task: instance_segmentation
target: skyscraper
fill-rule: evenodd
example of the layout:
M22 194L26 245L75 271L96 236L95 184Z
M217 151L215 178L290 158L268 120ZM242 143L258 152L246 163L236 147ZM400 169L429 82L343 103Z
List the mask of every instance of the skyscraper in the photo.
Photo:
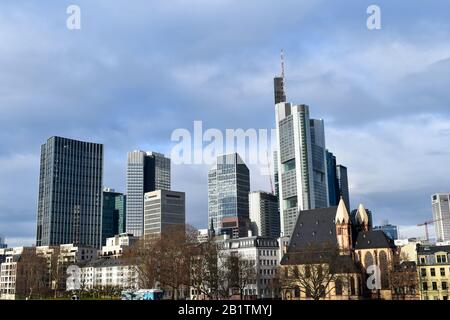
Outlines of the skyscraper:
M339 202L340 196L338 179L337 178L336 165L336 158L332 153L327 150L326 152L327 168L328 191L329 197L329 206L337 206Z
M220 234L225 230L238 229L237 233L241 236L247 236L249 217L249 204L248 200L250 188L250 175L249 170L241 158L237 153L219 156L218 155L216 165L208 171L208 221L212 222L216 234Z
M337 165L336 168L336 172L339 188L340 195L341 195L344 201L347 208L350 208L349 191L348 178L347 169L345 166L341 165Z
M435 226L437 241L442 242L450 240L450 193L438 193L431 196L432 204L433 217Z
M281 230L282 236L290 236L295 226L299 211L325 207L329 207L328 171L325 139L324 120L310 119L308 105L297 105L287 102L284 86L284 62L282 50L281 57L281 77L274 78L275 109L277 144L277 152L276 167L278 172L276 176L280 210Z
M127 198L126 205L126 232L140 237L143 233L144 197L145 193L157 190L170 190L170 159L159 153L139 151L128 152L126 187Z
M249 203L250 219L256 232L255 236L278 238L280 235L280 218L278 208L278 198L273 194L261 191L254 192L250 192L249 197Z
M156 190L145 194L144 199L144 236L157 236L164 235L165 232L171 231L170 229L178 226L184 230L185 226L185 193L181 192L162 190Z
M51 137L41 147L41 154L39 188L37 224L37 246L46 246L72 243L76 245L101 247L102 180L103 176L103 144L85 142L59 137Z
M280 103L275 106L276 112L276 129L278 148L278 160L279 197L281 224L281 231L284 236L290 236L295 225L299 210L306 210L328 206L328 189L325 147L324 128L322 120L310 120L309 113L309 107L305 105L295 105L291 103Z
M119 217L118 228L118 233L121 234L126 232L126 195L122 194L120 194L115 197L115 206L116 210L118 210Z
M103 192L102 224L102 245L106 245L106 239L114 236L124 232L120 229L121 221L124 218L125 212L124 203L124 194L113 191L115 189L105 188Z
M315 207L320 208L328 207L329 205L328 185L325 140L324 120L310 119L311 141L312 162L313 172Z

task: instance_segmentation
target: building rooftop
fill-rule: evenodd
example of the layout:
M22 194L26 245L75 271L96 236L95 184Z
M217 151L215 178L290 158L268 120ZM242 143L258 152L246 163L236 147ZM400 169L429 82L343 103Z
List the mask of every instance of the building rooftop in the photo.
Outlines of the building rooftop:
M385 248L395 248L395 244L393 240L388 237L382 230L373 230L371 231L363 231L358 234L356 241L354 245L355 249L364 249Z

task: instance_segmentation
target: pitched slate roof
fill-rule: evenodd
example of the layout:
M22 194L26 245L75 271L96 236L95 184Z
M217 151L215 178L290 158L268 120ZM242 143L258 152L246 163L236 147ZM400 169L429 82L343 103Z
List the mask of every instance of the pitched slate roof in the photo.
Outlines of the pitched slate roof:
M335 218L337 210L337 206L303 211L300 211L294 230L291 236L289 248L288 250L304 249L314 243L328 243L332 245L337 245Z
M417 253L420 254L434 254L438 252L445 252L450 253L450 245L440 246L418 245L417 248Z
M387 248L395 248L394 241L388 237L386 235L382 230L372 230L370 231L361 231L357 236L356 241L354 244L354 248L358 250L359 249L364 249Z
M337 250L338 246L336 234L336 226L334 220L336 215L337 207L330 207L311 210L300 211L294 230L292 234L287 252L282 259L281 264L297 264L319 262L323 261L336 254L327 251Z

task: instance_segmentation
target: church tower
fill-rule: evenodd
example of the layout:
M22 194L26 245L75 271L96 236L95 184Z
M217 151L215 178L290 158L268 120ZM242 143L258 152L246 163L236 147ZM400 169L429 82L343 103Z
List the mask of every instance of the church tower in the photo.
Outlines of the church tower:
M337 240L339 248L340 254L350 254L352 247L352 240L351 223L349 213L341 196L335 217L336 231Z
M362 204L360 204L357 210L357 212L355 218L356 224L356 228L358 232L363 231L369 231L369 218L366 210Z

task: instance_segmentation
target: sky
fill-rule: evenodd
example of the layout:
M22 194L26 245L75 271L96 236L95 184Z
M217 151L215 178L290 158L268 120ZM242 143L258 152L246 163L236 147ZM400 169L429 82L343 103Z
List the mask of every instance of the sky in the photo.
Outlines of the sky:
M194 121L202 121L204 129L272 129L275 125L273 98L273 77L280 73L280 48L284 49L287 98L294 103L309 104L311 117L325 119L326 145L348 169L352 209L362 203L373 212L375 225L387 221L400 226L400 236L424 236L424 229L415 225L432 218L430 196L437 192L450 192L450 176L447 170L450 158L450 1L432 1L331 0L233 0L109 1L105 0L39 1L5 0L0 3L0 229L10 246L29 245L35 242L40 147L51 135L101 143L105 146L104 185L125 193L126 152L138 149L170 154L175 143L170 139L174 130L182 128L193 131ZM173 164L172 169L172 189L186 192L188 222L198 227L207 227L207 172L209 164ZM254 164L251 168L251 190L270 190L270 181ZM81 10L81 30L70 30L66 28L67 6L77 4ZM368 6L373 4L381 8L381 30L369 30L366 25Z

